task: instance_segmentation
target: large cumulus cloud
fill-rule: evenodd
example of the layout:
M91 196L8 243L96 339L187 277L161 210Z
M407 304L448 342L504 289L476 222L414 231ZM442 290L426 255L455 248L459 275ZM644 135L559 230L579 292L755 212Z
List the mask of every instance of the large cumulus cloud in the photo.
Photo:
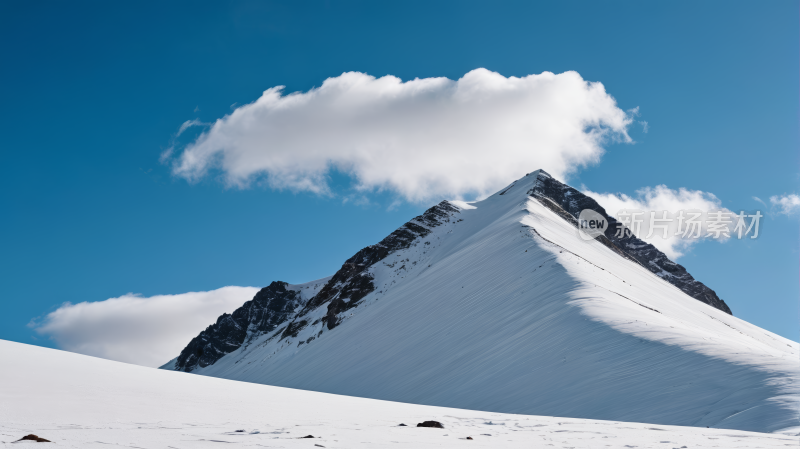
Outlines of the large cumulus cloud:
M325 80L321 86L305 92L284 95L282 86L270 88L255 102L240 107L214 123L197 138L176 154L172 161L174 175L195 181L215 171L231 186L245 187L261 181L274 188L329 194L328 175L334 169L350 174L360 190L392 190L408 201L419 202L439 198L460 198L486 195L539 167L561 179L580 167L598 162L609 139L630 142L627 130L632 120L599 82L587 82L577 72L549 73L509 78L485 69L475 69L456 81L445 78L416 79L404 82L393 76L375 77L354 71Z

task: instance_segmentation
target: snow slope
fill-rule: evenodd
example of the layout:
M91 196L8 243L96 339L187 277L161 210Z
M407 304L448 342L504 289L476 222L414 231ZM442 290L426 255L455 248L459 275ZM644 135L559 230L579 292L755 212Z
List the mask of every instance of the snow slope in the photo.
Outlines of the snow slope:
M714 448L779 448L798 445L796 436L700 428L665 426L490 413L380 401L246 383L149 368L0 340L0 447L11 448L30 442L13 443L23 436L32 433L52 441L58 447L89 449L115 447L188 449L230 447L303 448L530 448ZM416 428L416 423L431 419L441 421L446 429ZM311 434L313 439L300 438Z
M445 220L368 267L360 276L371 279L376 289L350 305L346 296L331 316L332 301L306 309L287 326L257 337L210 365L192 371L209 376L362 397L485 411L774 432L797 432L800 397L800 345L752 325L693 298L629 258L625 258L598 240L584 241L548 200L529 194L547 175L537 171L481 202L457 205Z

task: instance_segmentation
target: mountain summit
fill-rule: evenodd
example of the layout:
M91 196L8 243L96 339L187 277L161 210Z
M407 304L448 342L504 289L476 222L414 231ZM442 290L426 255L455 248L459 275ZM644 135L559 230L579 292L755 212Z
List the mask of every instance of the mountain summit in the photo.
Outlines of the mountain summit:
M538 169L479 203L442 202L405 224L377 244L358 251L331 277L301 285L273 282L235 312L224 315L189 343L179 356L162 368L245 381L396 401L500 412L785 432L799 426L797 411L800 402L798 344L733 317L727 305L710 289L651 245L633 237L617 237L616 222L593 200ZM610 228L593 240L579 239L576 220L582 209L592 209L608 220Z

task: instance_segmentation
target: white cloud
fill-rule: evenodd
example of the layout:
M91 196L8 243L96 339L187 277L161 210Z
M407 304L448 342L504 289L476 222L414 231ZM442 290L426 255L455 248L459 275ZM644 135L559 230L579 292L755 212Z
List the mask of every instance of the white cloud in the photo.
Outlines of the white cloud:
M254 296L258 289L253 287L234 287L230 286L211 291L146 297L130 294L97 302L66 303L46 316L41 323L31 323L36 331L53 339L60 348L70 351L119 361L154 367L160 366L179 354L189 341L224 313L230 313Z
M196 118L192 120L188 120L183 123L180 127L176 135L177 138L179 136L188 129L195 126L209 126L213 124L209 123L205 123Z
M774 196L770 197L770 201L773 206L780 208L780 213L788 215L792 214L796 212L800 212L800 196L793 194L785 194L780 196Z
M577 72L551 73L508 78L485 69L475 69L456 81L445 78L416 79L404 82L393 76L375 77L354 71L325 80L321 87L302 93L282 94L282 86L270 88L255 102L240 107L217 121L181 152L173 162L173 174L194 181L206 176L210 170L220 170L226 183L243 188L255 181L265 181L271 187L330 194L327 174L336 169L352 176L360 190L388 189L408 200L418 202L442 197L455 198L486 195L540 167L561 179L578 168L598 162L609 139L631 142L626 130L632 122L631 115L620 109L601 83L586 82Z
M171 140L170 145L161 153L159 158L159 162L163 164L168 163L171 159L175 151L176 139L182 135L185 131L192 127L198 126L202 126L206 127L212 125L212 123L205 123L196 118L192 120L188 120L184 122L176 133Z
M584 193L592 197L605 209L607 213L619 219L621 211L644 211L642 227L637 236L650 243L663 252L673 261L685 254L693 244L697 243L701 239L683 238L676 234L678 223L676 217L679 211L692 211L703 212L699 219L702 223L700 235L703 239L708 233L708 219L707 212L721 210L728 214L733 212L722 207L719 199L713 194L697 190L690 190L683 188L676 190L670 189L664 185L653 187L646 187L637 191L634 197L623 194L599 193L589 191L584 189ZM650 238L646 238L650 229L649 224L651 211L656 212L656 218L663 218L662 211L668 211L667 218L673 218L667 233L669 238L663 239L663 231L656 228ZM733 230L737 219L732 217L733 224L728 228ZM685 212L684 216L689 217Z

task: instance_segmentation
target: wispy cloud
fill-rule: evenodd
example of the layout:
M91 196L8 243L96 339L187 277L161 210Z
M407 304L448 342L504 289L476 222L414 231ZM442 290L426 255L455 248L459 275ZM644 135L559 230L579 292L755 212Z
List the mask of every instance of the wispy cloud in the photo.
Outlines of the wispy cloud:
M70 351L119 361L154 367L162 365L178 354L188 342L222 314L231 312L253 297L259 289L252 287L225 287L212 291L143 297L131 294L96 302L66 303L40 321L30 323L37 333L52 338L60 348Z
M174 174L195 182L212 170L220 170L229 185L245 188L255 180L265 180L270 187L326 194L331 192L327 183L329 170L339 170L353 177L357 190L390 190L409 201L420 202L442 197L455 198L486 195L539 167L562 179L580 167L598 163L608 140L631 142L626 130L632 122L631 115L620 109L601 83L587 82L577 72L553 73L508 78L484 69L476 69L455 81L445 78L416 79L404 82L393 76L376 77L352 71L324 81L321 87L306 92L284 95L282 86L270 88L255 102L238 107L230 114L220 119L181 151L174 163Z
M203 122L198 119L189 120L184 122L180 127L176 135L178 137L191 127L200 126L211 126L213 123L207 123Z
M165 164L170 161L175 151L176 143L177 139L187 130L192 127L199 126L207 127L213 124L203 122L198 119L194 119L192 120L188 120L181 124L177 132L173 136L170 141L170 145L160 154L159 161L161 164ZM198 110L196 107L195 112Z

